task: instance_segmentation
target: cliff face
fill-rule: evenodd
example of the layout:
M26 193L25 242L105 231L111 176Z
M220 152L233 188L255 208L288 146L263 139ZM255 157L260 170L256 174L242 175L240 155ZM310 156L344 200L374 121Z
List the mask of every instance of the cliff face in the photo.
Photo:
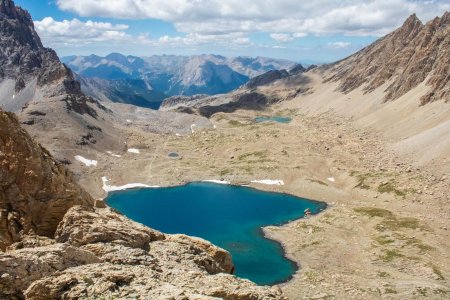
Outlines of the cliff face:
M75 81L72 72L64 65L60 61L55 51L44 47L34 28L33 22L28 12L19 7L15 6L12 0L1 0L0 7L0 81L12 80L14 84L13 96L9 98L8 84L1 89L3 96L0 103L5 110L12 111L18 111L36 98L45 97L65 96L62 100L67 102L67 108L81 114L87 113L93 117L97 116L95 110L89 107L86 102L93 102L82 94L79 83Z
M404 22L403 26L355 54L333 66L330 71L332 75L326 79L340 82L339 88L342 92L347 93L363 85L365 93L369 93L387 82L385 101L397 99L424 81L430 86L430 92L421 98L421 104L439 100L450 101L450 13L446 12L441 18L436 18L424 25L414 14Z
M59 163L54 160L47 151L31 139L29 135L20 127L17 118L11 113L0 112L0 249L4 250L6 246L18 241L26 234L35 234L52 237L58 224L68 209L75 205L92 205L92 198L77 185L69 172Z

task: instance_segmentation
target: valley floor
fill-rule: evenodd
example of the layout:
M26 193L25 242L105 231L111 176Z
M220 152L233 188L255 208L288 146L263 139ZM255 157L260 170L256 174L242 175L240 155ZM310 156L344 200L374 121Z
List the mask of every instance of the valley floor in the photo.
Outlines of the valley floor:
M97 198L104 197L101 178L107 175L111 185L121 185L132 182L139 182L154 186L166 186L207 179L225 180L237 184L249 184L251 180L280 179L284 181L284 186L250 184L256 188L289 193L302 197L328 202L329 208L323 213L314 217L293 222L282 227L266 228L267 235L283 243L289 256L300 264L301 268L291 281L280 286L290 299L377 299L381 298L394 299L447 298L450 294L450 213L448 204L450 187L448 179L411 166L386 147L380 136L354 127L348 120L328 114L311 117L304 116L297 111L275 106L265 114L280 114L294 118L290 124L267 123L253 123L255 112L241 111L230 114L216 114L212 120L216 128L197 132L191 135L162 135L143 136L134 132L126 142L129 147L140 149L139 154L126 152L119 158L106 153L100 159L97 167L78 166L83 174L79 181ZM179 158L169 158L169 152L178 152Z

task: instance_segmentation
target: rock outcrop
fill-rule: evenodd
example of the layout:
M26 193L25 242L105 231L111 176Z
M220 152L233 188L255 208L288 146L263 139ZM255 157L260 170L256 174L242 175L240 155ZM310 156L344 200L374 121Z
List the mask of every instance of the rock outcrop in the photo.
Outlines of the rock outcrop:
M251 79L246 85L246 87L251 89L260 86L267 85L274 82L274 81L285 78L289 76L289 73L285 70L272 70L263 74Z
M234 269L229 253L201 239L180 235L166 235L129 220L108 208L98 209L76 206L68 211L59 225L54 239L43 238L35 236L27 236L21 241L9 247L5 253L0 253L0 298L13 299L96 299L101 298L124 299L240 299L244 300L263 299L285 299L278 288L259 287L247 280L241 280L230 274Z
M346 59L331 66L331 76L326 79L340 82L339 88L342 92L346 93L362 86L365 92L369 93L387 83L385 101L395 100L423 82L430 86L430 91L421 98L421 104L441 100L450 101L450 13L446 12L441 18L437 17L424 25L415 14L410 16L400 28L391 33Z
M162 110L173 107L186 106L191 106L196 102L206 98L210 96L203 94L197 94L199 95L187 96L173 96L165 99L162 103L160 107L161 111Z
M81 92L80 85L74 78L71 70L61 63L55 51L44 47L39 37L34 29L34 25L30 15L27 11L15 6L13 0L2 0L0 6L0 82L10 80L14 83L13 97L9 98L4 94L8 94L7 85L1 89L3 96L0 102L3 109L10 111L18 111L28 104L34 98L64 96L61 100L67 102L67 110L72 110L80 114L87 114L96 118L96 111L86 103L94 101L86 97Z
M294 75L302 73L306 71L307 69L302 66L301 64L298 64L293 67L293 68L289 70L289 75Z
M55 161L47 151L31 139L29 135L20 127L17 118L11 113L0 112L0 249L4 250L6 246L19 241L25 234L36 234L49 237L53 236L57 226L69 208L75 205L92 205L94 200L77 185L69 172L59 162Z

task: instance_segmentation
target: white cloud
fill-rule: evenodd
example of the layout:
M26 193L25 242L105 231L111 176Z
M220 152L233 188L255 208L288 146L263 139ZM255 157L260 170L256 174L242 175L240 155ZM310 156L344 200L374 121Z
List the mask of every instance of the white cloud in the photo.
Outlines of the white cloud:
M332 48L338 49L342 49L349 48L351 45L351 43L347 42L343 42L340 41L336 42L332 42L328 43L328 46Z
M291 41L295 39L293 35L289 34L281 33L274 33L270 34L270 37L278 42L287 42Z
M121 43L136 44L154 46L178 46L182 45L191 46L204 45L213 43L218 44L240 46L246 46L251 44L250 40L245 33L236 32L224 34L210 34L190 33L183 36L163 36L159 38L152 38L147 34L143 34L136 36L125 33L129 26L121 24L114 25L110 23L97 22L89 21L83 22L77 19L70 20L56 21L51 17L47 17L40 21L35 21L35 27L39 34L43 39L45 43L51 46L68 45L77 45L99 43Z
M177 30L186 33L209 34L218 34L234 32L255 32L259 31L276 34L294 34L298 32L313 34L333 34L337 33L352 35L382 35L397 27L409 15L414 12L420 17L427 20L450 9L450 5L447 0L422 1L410 0L347 0L343 1L327 0L246 0L244 5L242 0L131 0L57 0L57 5L64 10L74 12L82 16L98 16L128 19L138 19L149 18L158 19L174 23ZM297 36L283 36L278 35L273 38L280 41L295 38Z
M129 27L126 25L118 24L117 26L110 23L87 21L88 22L83 22L77 19L60 21L56 21L51 17L47 17L42 20L34 22L36 29L43 39L49 39L54 44L62 43L66 44L89 43L93 42L116 41L120 42L132 38L124 32Z
M273 39L278 42L284 43L289 42L297 38L299 38L307 36L307 34L303 33L271 33L270 36Z

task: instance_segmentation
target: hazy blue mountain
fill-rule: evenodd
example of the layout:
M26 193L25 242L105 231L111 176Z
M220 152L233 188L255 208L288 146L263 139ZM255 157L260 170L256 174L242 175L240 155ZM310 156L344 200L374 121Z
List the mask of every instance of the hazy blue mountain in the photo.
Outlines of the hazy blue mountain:
M72 70L78 74L84 91L89 95L101 100L108 100L155 108L155 103L161 102L166 97L176 95L186 95L205 94L212 95L229 92L245 84L252 78L260 75L268 71L290 69L297 64L287 60L280 60L261 57L241 57L229 58L218 55L181 56L169 55L157 55L146 57L127 56L117 53L113 53L103 57L95 55L85 56L69 56L62 59Z

